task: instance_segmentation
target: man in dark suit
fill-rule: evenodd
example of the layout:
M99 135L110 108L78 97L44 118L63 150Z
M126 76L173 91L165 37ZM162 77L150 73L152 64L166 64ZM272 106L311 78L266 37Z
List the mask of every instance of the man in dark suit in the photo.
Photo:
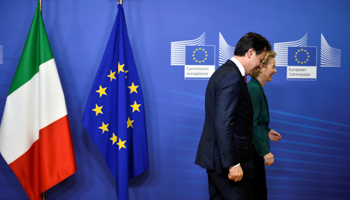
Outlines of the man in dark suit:
M249 32L240 39L235 48L234 57L217 69L211 77L207 86L205 98L205 122L197 153L195 164L207 169L209 186L209 191L210 199L223 199L227 200L252 199L252 192L250 180L253 176L254 170L254 165L252 157L252 140L253 110L250 97L244 77L257 67L262 67L261 64L266 54L271 48L270 44L265 38L258 34Z

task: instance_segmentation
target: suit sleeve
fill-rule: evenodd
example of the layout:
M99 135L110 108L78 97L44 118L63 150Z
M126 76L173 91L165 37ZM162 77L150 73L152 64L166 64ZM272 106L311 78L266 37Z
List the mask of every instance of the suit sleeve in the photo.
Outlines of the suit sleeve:
M259 156L263 156L269 153L271 151L270 150L263 137L263 136L268 134L269 133L265 131L269 131L271 129L266 130L262 129L258 126L258 124L260 113L261 108L264 96L261 93L260 88L256 87L252 86L254 87L249 87L249 91L251 98L251 102L252 100L254 114L253 129L253 142L256 149L259 155Z
M222 161L223 168L228 168L235 165L239 163L237 152L235 147L234 134L234 121L238 109L241 91L240 81L241 77L237 73L233 72L228 72L216 83L215 94L216 101L215 126L216 130L215 130L217 142L219 148L221 161Z

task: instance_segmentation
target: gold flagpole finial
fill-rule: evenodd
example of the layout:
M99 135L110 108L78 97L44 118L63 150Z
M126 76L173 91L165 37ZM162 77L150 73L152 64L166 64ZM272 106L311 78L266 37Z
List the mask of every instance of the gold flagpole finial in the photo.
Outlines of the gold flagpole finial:
M42 0L39 0L40 7L40 11L42 11Z
M118 3L122 5L123 0L119 0L119 2Z

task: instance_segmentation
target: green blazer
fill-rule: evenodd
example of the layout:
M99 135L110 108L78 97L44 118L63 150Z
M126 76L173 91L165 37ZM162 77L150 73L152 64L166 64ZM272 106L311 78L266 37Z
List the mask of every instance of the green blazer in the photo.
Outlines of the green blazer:
M248 84L248 88L253 106L254 115L253 130L253 141L255 149L259 156L264 156L270 152L270 146L268 134L271 129L268 127L270 119L268 106L266 96L262 86L258 80L252 77Z

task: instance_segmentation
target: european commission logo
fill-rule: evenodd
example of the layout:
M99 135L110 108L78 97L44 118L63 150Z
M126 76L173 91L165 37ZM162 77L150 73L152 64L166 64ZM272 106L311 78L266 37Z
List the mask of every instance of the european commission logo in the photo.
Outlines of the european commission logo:
M215 69L214 54L215 50L215 46L210 46L206 45L204 46L186 46L186 53L185 68L184 72L185 74L185 78L210 78L210 76L214 73Z
M313 46L308 46L308 34L306 33L300 40L293 41L274 43L274 49L278 55L275 58L277 68L278 67L286 67L287 75L286 73L287 80L297 80L301 81L308 80L317 80L317 66L322 68L341 67L341 50L330 46L323 35L321 34L320 48ZM184 66L184 79L209 79L214 72L216 60L215 55L215 45L206 45L205 42L205 31L201 36L193 40L177 41L171 43L171 66ZM218 66L220 66L233 57L234 53L235 47L228 44L220 31L218 36L219 46ZM317 60L320 56L320 61L318 65ZM320 50L319 54L317 53L319 48Z
M317 80L317 57L318 59L317 51L317 47L307 46L308 40L308 34L306 33L301 39L294 41L282 42L278 43L274 43L274 50L276 51L277 55L275 59L276 61L276 66L281 67L287 67L287 80ZM320 48L320 62L319 67L341 67L341 50L330 46L323 35L321 33Z
M199 38L192 40L171 42L171 66L184 66L184 79L207 79L211 77L215 70L215 45L205 45L205 31Z
M296 78L312 79L316 79L317 77L317 67L316 58L317 47L288 47L288 56L287 75L287 79Z

